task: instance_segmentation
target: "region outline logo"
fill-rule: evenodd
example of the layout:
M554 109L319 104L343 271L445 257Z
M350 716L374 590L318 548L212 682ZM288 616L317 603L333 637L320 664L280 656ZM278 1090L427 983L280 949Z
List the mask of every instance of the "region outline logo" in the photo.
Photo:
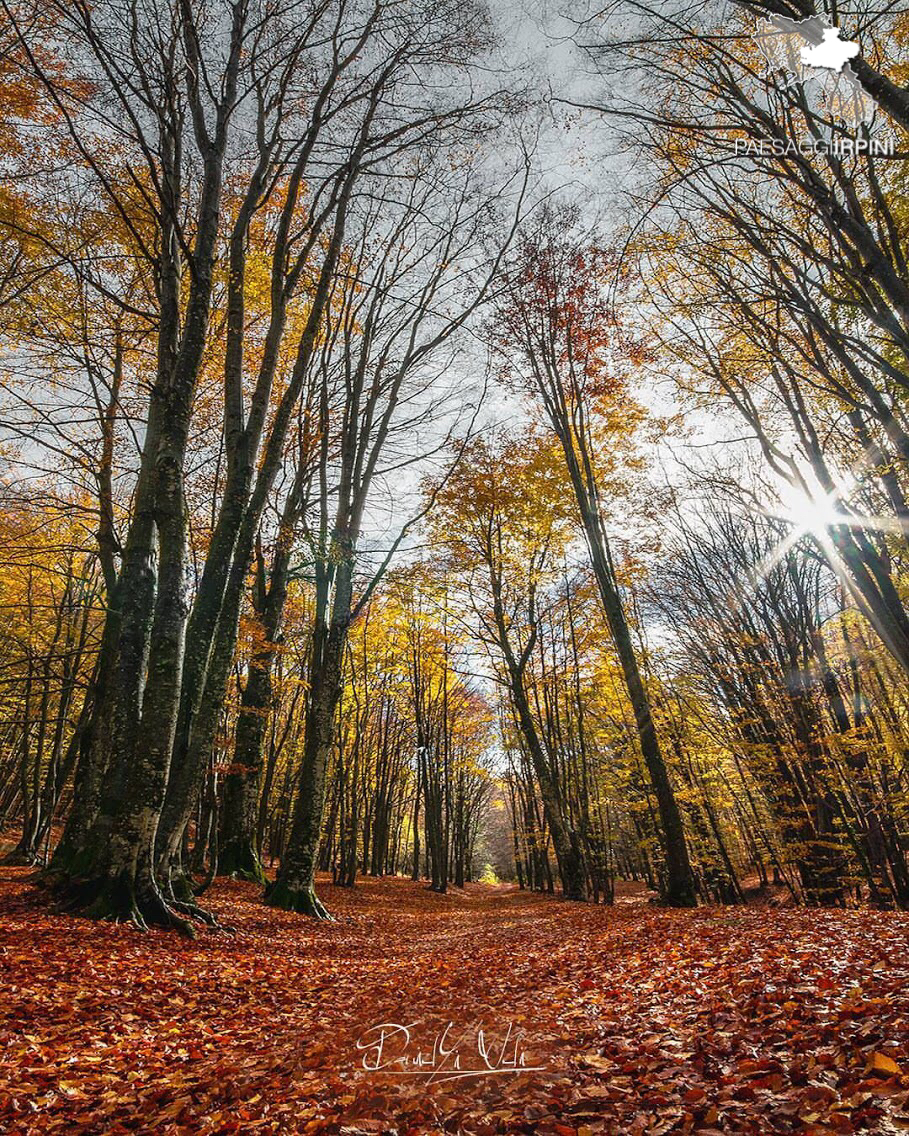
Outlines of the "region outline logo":
M856 41L841 39L840 28L830 25L822 16L812 16L799 21L775 14L758 20L758 28L752 35L768 67L768 74L781 74L791 85L800 84L814 111L821 115L835 118L855 127L870 123L875 109L874 100L865 92L849 62L859 54L860 46Z

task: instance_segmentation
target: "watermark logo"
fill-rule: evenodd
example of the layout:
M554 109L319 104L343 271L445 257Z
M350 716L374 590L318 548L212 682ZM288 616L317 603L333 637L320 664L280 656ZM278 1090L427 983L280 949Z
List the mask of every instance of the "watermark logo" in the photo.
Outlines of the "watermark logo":
M451 1021L430 1036L419 1039L416 1023L381 1022L368 1028L356 1041L357 1049L362 1052L361 1066L367 1073L422 1078L431 1083L496 1075L512 1075L545 1071L545 1066L535 1063L527 1048L531 1040L511 1023L492 1031L476 1026L458 1027Z
M734 144L734 154L758 157L786 157L828 155L840 159L859 156L880 157L893 157L895 152L893 139L850 138L846 137L818 138L809 137L797 140L791 139L735 139Z
M760 19L754 37L771 74L781 74L788 83L800 85L815 112L841 121L854 128L871 121L875 107L874 100L865 92L849 62L859 54L859 43L842 39L838 28L830 26L818 15L798 21L774 14L768 19Z

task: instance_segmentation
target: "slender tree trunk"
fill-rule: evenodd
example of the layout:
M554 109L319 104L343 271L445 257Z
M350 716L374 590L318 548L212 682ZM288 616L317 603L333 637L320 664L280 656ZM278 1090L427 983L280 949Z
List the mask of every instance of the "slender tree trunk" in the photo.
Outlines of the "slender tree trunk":
M231 769L225 777L221 813L221 825L219 841L219 874L235 876L265 884L265 876L258 851L258 808L263 756L272 699L272 669L274 652L267 650L252 662L242 696L235 732L235 749Z
M662 899L668 906L695 906L697 902L694 875L690 864L682 816L659 743L649 699L634 649L628 623L620 597L607 539L596 503L586 491L579 473L575 478L576 462L570 462L574 484L598 589L620 664L634 715L641 751L656 798L660 821L660 837L666 864L666 885Z
M334 598L328 623L318 616L313 639L309 702L306 717L303 757L295 810L287 844L275 882L267 889L265 899L269 905L326 919L330 917L315 892L315 880L326 786L326 773L336 741L335 718L340 698L343 678L343 662L349 628L352 594L353 551L350 542L338 540L334 543L338 551Z

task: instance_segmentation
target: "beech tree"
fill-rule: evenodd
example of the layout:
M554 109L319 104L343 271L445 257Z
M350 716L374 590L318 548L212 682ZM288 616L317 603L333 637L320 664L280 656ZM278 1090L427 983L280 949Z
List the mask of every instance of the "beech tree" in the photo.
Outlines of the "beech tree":
M534 710L530 664L539 635L541 610L547 605L553 570L552 557L568 538L568 524L555 488L553 457L539 439L527 438L506 444L497 452L478 440L442 491L435 519L439 539L449 551L452 567L462 573L481 639L508 696L515 723L536 778L566 898L586 900L586 875L581 844L557 773L558 755L550 749Z
M627 360L618 354L634 356L635 344L623 340L605 304L606 273L610 267L602 249L584 248L572 231L573 216L544 211L536 233L525 242L508 273L504 303L499 310L502 342L512 377L538 397L543 415L560 446L611 635L619 657L635 717L640 746L657 799L667 872L664 901L685 907L696 902L682 818L663 757L646 686L638 664L612 558L602 500L603 473L598 468L596 435L610 415L616 423L615 408L627 385Z
M324 917L327 913L313 891L328 768L335 738L335 718L342 687L344 653L351 624L365 608L392 559L425 508L400 524L384 556L363 557L359 548L365 514L375 489L390 473L444 452L451 437L441 436L429 454L411 454L406 441L432 422L444 422L456 393L445 376L454 341L491 286L519 216L522 178L518 174L515 199L503 194L502 180L489 180L482 163L465 161L450 170L447 151L429 152L410 169L410 185L403 193L364 192L349 222L350 266L336 281L335 311L315 359L314 411L319 441L313 476L314 508L301 519L315 593L304 750L294 820L277 879L267 892L267 903ZM377 167L376 184L393 186L396 169Z
M316 873L352 888L363 874L407 873L439 892L466 885L484 867L573 900L611 901L630 880L672 904L747 902L751 888L786 888L798 903L906 905L904 762L909 630L904 580L909 562L909 307L903 167L875 156L785 144L841 138L849 108L869 111L857 132L902 143L901 12L869 10L890 38L844 14L841 30L862 42L850 100L767 66L767 37L802 35L781 21L812 14L799 3L748 6L779 20L760 30L743 10L612 3L588 18L577 39L611 84L583 112L634 155L626 228L554 195L523 140L539 109L496 55L495 12L446 0L239 0L216 10L192 0L5 1L0 36L0 71L10 95L0 114L0 493L7 508L0 537L0 823L13 837L12 860L38 864L64 904L87 914L193 932L194 920L216 922L199 901L219 873L254 880L271 906L328 917ZM672 501L698 491L725 503L692 519ZM669 487L657 486L652 455L669 456Z
M433 200L428 178L418 171L427 154L482 135L500 120L499 92L451 94L440 80L445 71L459 72L470 53L483 47L482 20L454 19L451 5L434 9L430 18L424 4L405 4L319 9L321 20L330 20L330 39L313 38L319 77L309 96L311 112L292 151L293 162L275 185L274 235L255 218L271 167L260 165L259 180L241 203L230 234L224 353L224 435L226 470L220 505L187 629L190 654L183 684L171 779L158 842L163 868L180 894L180 848L212 746L228 682L243 589L263 513L282 466L297 407L318 364L319 339L332 324L331 306L345 304L338 276L356 286L356 274L347 275L348 242L360 239L351 212L372 195L387 199L389 216L396 212L390 188L405 169L417 179L410 208ZM256 351L249 351L248 276L265 264L269 281ZM389 256L395 256L397 218L385 230ZM251 240L257 232L264 243L251 254ZM317 404L302 411L320 421ZM301 68L309 55L291 61Z
M661 204L637 242L655 303L671 297L673 308L657 333L668 347L676 375L699 400L714 394L727 402L755 436L764 461L792 499L817 512L820 523L808 526L812 538L902 668L908 663L906 610L894 581L904 548L906 427L901 405L906 382L906 259L897 165L837 153L832 144L842 137L844 108L834 99L821 104L809 86L768 68L750 25L734 24L729 42L708 35L721 17L709 10L698 23L679 11L662 14L644 8L642 34L620 40L610 37L608 19L622 15L618 6L604 10L600 36L588 45L593 57L641 78L637 103L617 97L598 106L599 111L638 122L654 182L642 192ZM654 31L662 27L699 46L677 67ZM901 137L898 118L876 122L877 137ZM881 11L879 28L899 30L901 15ZM788 145L801 138L820 144L814 152ZM797 529L802 525L790 506L776 504ZM858 449L867 457L860 472L851 457Z
M472 146L500 119L501 93L448 81L488 42L482 12L408 4L232 5L230 22L181 0L163 8L113 0L99 7L53 5L53 19L38 20L25 4L8 9L14 63L40 95L42 128L75 159L71 172L54 171L60 195L76 207L90 188L114 220L113 233L134 264L132 276L104 272L100 248L72 240L72 229L28 229L8 210L6 231L56 255L88 308L95 295L132 321L97 379L85 326L57 322L56 343L81 349L89 382L108 396L98 412L109 439L123 410L124 368L138 370L152 344L157 377L150 385L132 496L122 533L115 531L109 444L98 489L101 545L110 602L92 702L91 741L77 770L74 801L52 863L52 877L74 904L90 912L190 929L184 915L199 915L182 859L185 834L209 765L229 682L246 579L262 518L282 469L299 402L317 368L332 303L344 310L344 286L358 287L345 247L351 210L381 194L394 215L390 190L405 169L417 176L409 208L432 208L429 168L446 145ZM187 579L192 476L187 477L187 438L223 351L223 437L215 461L215 503L197 581ZM457 258L465 211L463 203L450 235L433 250ZM73 431L60 415L45 436L54 445ZM383 231L390 247L406 237L397 217ZM429 347L415 342L402 373ZM23 423L42 408L24 399ZM326 414L325 387L321 405L300 413Z
M154 841L167 778L183 654L186 607L186 528L183 477L192 401L206 343L228 145L236 119L242 77L262 62L259 50L245 55L249 14L245 4L232 5L230 25L215 31L186 3L166 13L138 12L113 4L90 10L79 5L59 10L59 44L86 73L93 89L91 99L80 98L48 72L30 46L22 19L12 14L24 54L51 102L59 111L82 162L82 176L124 220L153 280L156 303L156 374L152 382L133 511L105 627L93 714L91 744L80 763L76 796L64 836L53 855L55 875L71 884L70 899L91 912L171 924L180 918L163 900L155 878ZM111 176L104 154L112 142L127 152L122 181ZM126 199L139 187L146 215L138 222Z

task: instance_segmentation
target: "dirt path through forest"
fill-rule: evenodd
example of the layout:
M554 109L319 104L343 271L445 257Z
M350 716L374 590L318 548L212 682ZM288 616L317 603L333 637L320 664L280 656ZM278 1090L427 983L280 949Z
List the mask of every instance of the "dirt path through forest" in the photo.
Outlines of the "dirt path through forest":
M909 920L906 914L755 908L669 912L636 903L596 909L482 884L442 897L406 880L364 881L352 892L324 885L323 896L338 922L324 926L261 906L251 884L220 883L205 899L236 934L204 934L195 942L49 914L21 871L2 869L0 886L0 1131L13 1133L250 1132L538 1133L559 1136L644 1132L805 1133L909 1130ZM371 1028L381 1023L410 1026L410 1046L390 1028L380 1057ZM439 1036L447 1053L435 1074L411 1064L419 1051L427 1061ZM373 1073L362 1068L403 1056L412 1062ZM481 1029L492 1074L450 1077L488 1067L479 1048ZM521 1054L534 1073L507 1068Z

